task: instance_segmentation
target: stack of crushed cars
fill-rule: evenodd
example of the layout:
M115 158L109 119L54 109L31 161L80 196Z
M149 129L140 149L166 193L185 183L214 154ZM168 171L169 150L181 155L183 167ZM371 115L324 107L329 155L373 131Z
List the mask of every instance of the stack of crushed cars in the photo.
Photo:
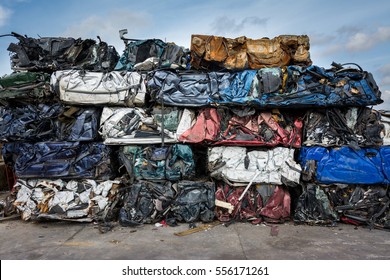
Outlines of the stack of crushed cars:
M303 192L298 201L294 216L294 220L299 223L305 222L311 224L333 225L340 221L358 226L365 225L370 228L385 229L390 230L390 202L389 181L390 177L389 114L384 111L375 111L370 108L361 106L357 107L329 108L325 110L310 111L306 116L304 146L300 149L298 160L302 167L302 180Z
M119 57L114 48L101 41L66 38L33 38L13 34L20 42L9 46L13 73L0 79L0 138L3 144L3 158L15 173L14 204L24 219L49 219L117 221L123 226L162 222L169 224L220 221L227 224L238 221L278 223L290 220L319 224L331 224L342 221L384 228L389 227L388 161L386 145L389 122L387 112L378 112L367 107L382 103L380 92L372 75L355 64L341 65L334 62L329 70L311 64L308 36L283 35L270 39L228 38L204 35L192 35L190 50L158 39L138 40L126 39L123 55Z
M100 40L65 38L41 38L37 39L11 33L19 42L9 44L12 74L0 77L0 140L2 144L2 155L4 160L12 170L14 182L13 188L13 205L24 220L35 219L45 219L79 221L91 221L109 218L112 214L111 207L119 202L120 181L115 180L115 171L113 163L113 149L103 144L98 133L102 109L89 103L84 106L77 104L68 104L61 101L57 92L50 83L53 73L65 70L79 72L91 71L96 75L113 70L119 58L115 48ZM6 207L10 212L12 207Z

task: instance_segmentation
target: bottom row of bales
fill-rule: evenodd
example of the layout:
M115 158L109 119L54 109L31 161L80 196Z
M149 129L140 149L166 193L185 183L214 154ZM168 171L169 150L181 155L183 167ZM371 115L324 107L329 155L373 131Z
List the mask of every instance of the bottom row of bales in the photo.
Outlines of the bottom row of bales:
M179 144L160 146L107 146L100 143L58 142L42 143L10 143L3 146L3 156L7 163L13 167L17 180L13 188L14 204L24 220L35 219L51 219L106 222L118 220L122 226L128 226L158 222L163 220L172 225L178 222L209 222L215 219L223 221L237 220L246 220L256 223L262 222L262 216L272 219L288 219L290 215L290 200L287 188L273 184L282 182L278 172L284 170L287 176L289 168L282 158L292 162L293 150L286 148L276 148L272 150L254 150L248 153L251 159L246 160L241 147L218 147L208 148ZM241 174L234 183L226 167L234 163L230 161L236 156L241 156L236 158L236 173ZM278 202L283 210L279 215L273 210L278 194L282 190L288 198ZM40 178L43 173L45 178Z
M175 225L180 222L186 223L220 221L226 223L245 221L255 224L263 222L278 223L291 220L298 223L323 224L333 224L343 222L359 225L367 225L373 228L390 229L390 196L387 178L390 178L390 147L352 149L348 147L337 148L305 147L299 150L281 147L269 149L254 147L218 146L206 148L202 146L178 144L168 145L145 145L109 146L99 143L59 142L42 143L11 143L3 145L3 157L7 164L13 167L17 179L9 202L14 206L24 220L38 220L47 219L77 221L116 222L123 226L134 226L146 223L164 222L169 225Z

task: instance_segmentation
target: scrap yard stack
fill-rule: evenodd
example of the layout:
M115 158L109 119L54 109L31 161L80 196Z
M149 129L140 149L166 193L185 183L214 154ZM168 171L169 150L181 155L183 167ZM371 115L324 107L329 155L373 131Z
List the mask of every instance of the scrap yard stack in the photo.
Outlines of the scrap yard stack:
M12 168L14 183L12 190L15 195L13 204L24 220L35 219L72 219L87 221L108 215L106 210L114 199L120 182L109 179L115 179L115 168L112 161L113 150L101 142L98 133L101 109L90 104L86 106L79 106L59 100L58 88L50 84L58 70L75 68L93 71L97 74L112 70L119 56L114 48L101 41L66 38L45 38L35 39L12 33L20 41L16 44L12 42L8 48L11 54L11 66L14 72L1 78L1 101L0 138L3 143L2 154L5 161ZM8 212L12 211L12 207L6 207Z
M372 75L355 63L345 64L333 63L328 70L311 64L309 36L303 35L283 35L270 39L228 38L205 35L192 35L190 49L156 39L132 40L124 38L126 48L120 57L115 48L100 40L65 38L32 38L12 33L19 42L10 44L12 74L0 78L0 139L3 144L2 155L13 177L12 192L5 216L16 210L24 220L47 219L97 221L104 225L118 221L121 226L134 226L146 223L161 223L173 226L181 222L191 223L218 220L226 224L239 221L253 223L279 223L292 220L298 223L335 224L339 221L384 229L390 229L390 200L388 186L390 175L389 114L367 107L382 103L381 94Z

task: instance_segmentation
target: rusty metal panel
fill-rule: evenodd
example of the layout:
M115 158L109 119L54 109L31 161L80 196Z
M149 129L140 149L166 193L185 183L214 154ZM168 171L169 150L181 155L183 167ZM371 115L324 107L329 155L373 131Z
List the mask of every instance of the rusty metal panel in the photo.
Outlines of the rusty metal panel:
M256 69L267 67L280 67L290 65L296 65L307 66L311 65L309 36L305 35L281 35L271 39L268 38L254 39L247 38L243 36L234 39L222 37L205 35L192 35L191 42L191 66L196 69L202 69L215 70L224 68L233 70Z

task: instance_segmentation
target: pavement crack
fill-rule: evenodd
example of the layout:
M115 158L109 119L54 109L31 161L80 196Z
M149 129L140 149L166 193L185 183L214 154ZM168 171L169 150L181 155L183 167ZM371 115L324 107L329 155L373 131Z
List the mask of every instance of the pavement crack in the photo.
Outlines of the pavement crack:
M66 240L62 243L64 244L70 241L78 234L87 226L85 225L84 225L71 236Z
M52 253L60 249L65 244L73 239L74 239L74 237L82 231L87 225L83 225L81 228L76 231L76 232L63 242L53 248L50 253ZM47 253L45 254L36 259L43 260L47 259L48 255Z
M248 261L248 258L243 247L240 235L237 229L236 224L232 225L234 226L234 229L237 235L239 242L239 244L241 248L242 253L246 261L247 259Z

